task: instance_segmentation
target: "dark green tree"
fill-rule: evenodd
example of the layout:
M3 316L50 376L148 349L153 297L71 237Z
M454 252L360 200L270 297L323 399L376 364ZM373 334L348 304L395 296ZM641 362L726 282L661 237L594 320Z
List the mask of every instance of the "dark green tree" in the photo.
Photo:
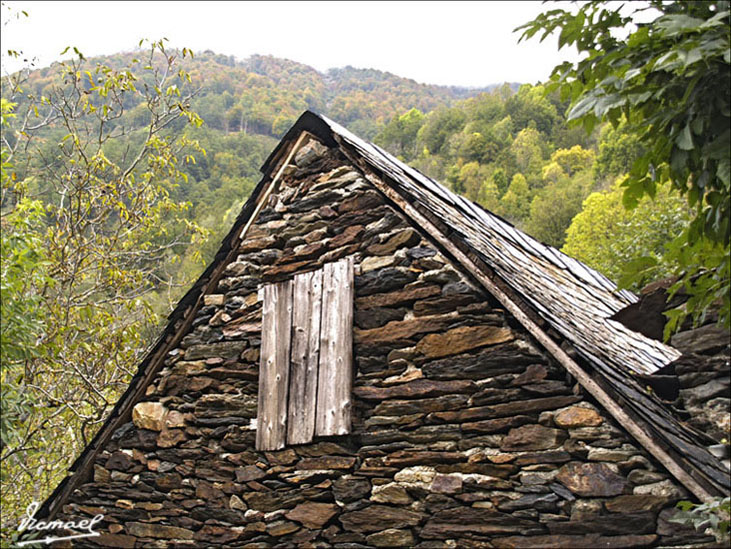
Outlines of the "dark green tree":
M402 115L397 115L387 124L376 138L376 143L396 152L400 156L407 160L414 157L416 153L416 138L417 134L424 122L424 116L422 112L414 108Z
M597 187L608 188L618 176L628 173L637 157L642 153L642 147L638 142L638 136L634 133L629 131L625 123L620 123L617 127L607 124L601 129L598 147L598 153L594 167L594 176L597 181Z
M431 154L439 153L450 135L460 131L464 127L466 120L466 116L464 112L457 108L452 108L440 107L427 115L425 122L418 132L418 138L424 144Z

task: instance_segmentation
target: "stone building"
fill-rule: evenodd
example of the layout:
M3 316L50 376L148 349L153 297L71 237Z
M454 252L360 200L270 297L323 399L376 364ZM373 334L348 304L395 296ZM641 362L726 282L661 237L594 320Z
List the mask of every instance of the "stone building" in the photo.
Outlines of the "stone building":
M728 467L706 449L714 441L678 418L665 393L682 353L622 324L612 316L637 306L638 298L577 261L537 241L324 118L307 111L294 125L261 168L264 174L213 261L171 315L168 324L108 420L37 515L65 519L104 515L99 537L75 540L76 545L127 547L643 547L707 543L713 539L667 521L679 499L707 500L729 493ZM728 360L720 360L715 377L728 376Z

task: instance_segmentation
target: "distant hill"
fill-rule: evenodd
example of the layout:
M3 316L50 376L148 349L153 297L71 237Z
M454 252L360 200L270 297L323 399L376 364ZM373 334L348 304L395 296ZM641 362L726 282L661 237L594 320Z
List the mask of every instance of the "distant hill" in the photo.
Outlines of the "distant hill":
M410 79L374 69L360 69L349 66L331 69L324 73L304 64L271 56L255 55L243 60L207 50L179 60L179 65L191 75L192 84L183 84L184 92L196 89L192 107L204 120L204 127L189 132L205 150L207 154L196 154L196 163L184 166L189 179L174 190L174 199L190 201L189 218L212 231L213 235L202 247L203 256L210 259L228 224L227 216L234 216L260 176L258 169L278 140L305 110L310 109L330 117L363 138L373 140L396 118L416 108L424 116L435 111L436 117L429 126L438 125L443 109L463 110L465 101L487 96L486 92L507 86L502 96L510 96L519 88L518 84L492 84L480 89L422 84ZM124 138L108 143L104 153L114 158L123 156L128 141L149 122L149 113L141 95L129 94L124 97L124 114L113 123L123 129ZM87 59L81 70L93 69L97 63L119 69L133 64L135 74L140 78L139 89L148 78L145 52L137 51ZM34 95L36 101L61 82L61 70L55 65L30 72L23 86L24 94ZM63 135L52 125L39 131L40 142L46 156L56 154L57 144ZM24 178L27 172L20 156L14 162L19 177ZM21 96L12 99L18 103L16 112L22 112L27 99ZM462 131L451 126L435 133ZM39 192L49 191L41 181ZM3 78L3 97L6 97L6 82ZM440 161L439 172L448 164Z
M330 117L366 138L373 138L392 117L414 108L426 113L438 107L452 105L455 101L471 97L494 89L503 84L493 84L480 88L470 88L422 84L410 79L374 69L358 69L349 66L331 69L324 74L305 64L271 56L255 55L243 60L206 50L183 62L183 66L190 72L194 85L201 87L193 106L211 129L279 138L304 110L313 109ZM51 66L31 73L29 84L39 95L51 82L55 72ZM90 65L98 62L114 67L126 65L140 53L129 52L90 59ZM512 83L509 87L515 92L520 84Z
M322 73L307 65L270 56L255 55L239 62L232 57L206 51L197 55L191 65L191 73L205 83L197 109L211 127L227 131L239 131L280 137L304 109L312 109L322 113L345 125L367 138L373 138L382 126L394 116L414 108L427 112L437 107L450 105L454 102L496 88L498 83L481 88L450 87L424 84L389 73L373 69L337 68ZM512 83L510 88L516 91L520 84ZM211 101L212 96L220 96L222 101Z

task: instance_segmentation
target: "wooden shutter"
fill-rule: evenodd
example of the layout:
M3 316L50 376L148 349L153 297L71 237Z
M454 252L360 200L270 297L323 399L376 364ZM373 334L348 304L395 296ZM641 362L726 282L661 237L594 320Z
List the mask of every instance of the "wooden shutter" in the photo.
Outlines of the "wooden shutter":
M292 301L292 280L264 286L263 292L262 334L259 382L257 432L256 447L260 450L275 450L283 448L285 444L286 425L289 379L289 366L291 339Z
M322 284L323 270L300 274L294 277L294 299L290 372L289 407L287 437L287 444L301 444L310 442L314 436L317 384L319 365L320 331L322 296Z
M353 258L349 257L334 263L326 264L323 268L323 297L320 339L320 354L315 435L321 436L346 434L350 432L351 406L352 363L353 290Z
M274 450L283 448L285 444L304 444L312 441L314 436L342 435L350 432L351 412L353 301L354 293L353 258L347 258L328 264L320 270L296 275L291 281L263 286L263 299L261 361L259 377L258 420L256 446L258 450Z

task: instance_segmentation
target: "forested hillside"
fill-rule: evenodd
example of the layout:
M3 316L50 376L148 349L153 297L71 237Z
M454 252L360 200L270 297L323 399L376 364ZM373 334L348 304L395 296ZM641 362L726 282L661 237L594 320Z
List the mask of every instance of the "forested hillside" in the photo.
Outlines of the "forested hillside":
M232 57L205 51L186 58L181 65L190 75L197 93L192 105L208 127L219 131L279 137L290 127L302 111L309 109L321 112L347 126L366 138L372 138L383 124L393 116L414 108L426 112L440 106L493 89L498 85L477 89L420 84L415 81L377 70L348 67L333 69L322 73L307 65L284 59L258 55L239 61ZM25 89L39 96L50 90L58 75L58 68L49 67L30 73ZM140 51L90 59L85 64L92 67L99 63L117 69L133 65L133 59L146 64L145 52ZM130 95L126 108L139 107L139 101Z
M364 138L372 139L394 118L411 109L427 112L499 88L495 85L480 89L426 85L382 71L349 67L330 70L324 74L304 64L268 56L253 56L243 61L209 51L177 59L177 70L184 70L189 78L177 85L179 90L190 95L190 110L201 118L203 125L186 130L189 138L197 141L201 148L183 168L187 180L171 189L172 199L190 203L184 216L212 234L184 252L181 267L173 269L180 280L189 280L212 255L225 231L227 221L242 205L259 177L259 168L276 143L302 112L309 109L325 114ZM118 115L106 127L118 128L125 134L105 142L104 153L111 158L121 159L130 143L138 142L150 118L143 93L125 93ZM32 104L43 113L43 98L58 92L66 75L58 65L30 72L22 81L21 92L14 92L8 79L3 80L3 98L16 103L15 112L21 112ZM149 70L159 65L159 60L152 62L144 51L84 60L78 68L80 73L100 65L118 71L131 70L146 86L151 86ZM46 158L65 135L54 122L35 130L36 142ZM17 177L22 180L37 168L38 155L15 154L13 165ZM31 194L47 195L48 188L38 188L30 181ZM519 87L516 83L501 87L501 94L510 94ZM194 265L191 258L200 252L203 258ZM83 85L89 88L88 75L83 75ZM174 127L182 128L180 120Z

